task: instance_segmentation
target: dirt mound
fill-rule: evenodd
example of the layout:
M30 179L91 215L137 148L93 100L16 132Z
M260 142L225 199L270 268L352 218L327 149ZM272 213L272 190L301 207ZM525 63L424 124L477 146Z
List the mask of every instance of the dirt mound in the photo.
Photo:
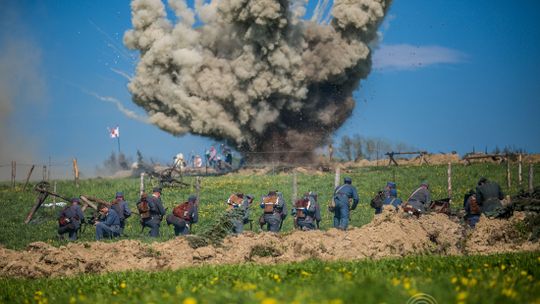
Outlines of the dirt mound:
M527 235L520 231L520 226L525 218L525 212L516 212L509 220L497 219L490 219L482 216L475 229L469 232L466 243L466 251L472 253L486 254L507 252L512 251L530 251L539 250L539 242L527 242Z
M314 258L324 260L354 260L368 258L397 257L422 254L432 254L451 255L532 250L540 250L540 243L531 243L519 238L516 224L524 217L516 216L509 221L482 218L475 231L468 233L460 223L440 214L425 215L418 219L402 213L395 213L391 207L385 209L382 214L376 216L371 223L360 228L354 228L345 232L334 229L323 231L293 232L289 234L257 233L248 232L237 236L228 236L220 247L207 246L195 249L190 247L187 238L181 237L166 242L147 244L132 240L123 240L114 242L73 243L57 248L42 242L31 243L25 251L15 251L0 247L0 276L41 277L67 276L85 273L98 273L131 270L135 269L153 271L167 269L173 269L204 264L230 264L252 262L264 264L299 261Z

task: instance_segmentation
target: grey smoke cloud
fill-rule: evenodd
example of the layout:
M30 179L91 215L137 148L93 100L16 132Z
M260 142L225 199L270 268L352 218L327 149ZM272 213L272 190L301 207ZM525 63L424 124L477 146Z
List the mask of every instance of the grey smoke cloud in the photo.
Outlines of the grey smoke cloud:
M371 70L371 52L367 45L376 38L378 27L390 5L391 0L335 0L332 9L332 19L325 18L324 12L316 11L314 21L303 20L306 1L266 0L214 0L207 3L197 0L194 9L189 8L183 0L169 0L168 5L176 15L177 21L174 25L167 17L164 4L159 0L135 0L131 2L133 28L125 33L124 42L127 47L141 52L135 73L128 86L135 103L144 108L149 116L149 121L166 131L176 135L192 133L226 141L242 152L305 151L305 155L327 142L330 135L351 115L354 105L352 93ZM327 1L322 1L319 10L328 7ZM278 156L285 159L290 157L284 153Z

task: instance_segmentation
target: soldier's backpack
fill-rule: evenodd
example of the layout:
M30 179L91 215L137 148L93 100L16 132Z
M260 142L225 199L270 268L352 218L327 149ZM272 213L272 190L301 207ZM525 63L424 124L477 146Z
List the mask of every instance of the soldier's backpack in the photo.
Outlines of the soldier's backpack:
M469 201L469 205L470 213L474 215L478 215L481 214L481 209L479 205L477 200L476 195L472 194L468 199Z
M141 198L141 200L138 204L137 202L137 208L141 219L146 219L151 217L150 208L150 207L146 199L145 198Z
M277 203L278 198L277 195L273 195L271 196L265 196L263 199L264 208L263 206L264 213L272 213L274 212L274 208Z
M430 203L429 210L430 212L447 214L448 216L450 213L450 198L446 198L439 200L435 200Z
M379 191L373 199L371 200L370 205L371 207L376 209L381 208L383 207L385 198L385 195L383 191Z
M309 199L305 198L302 198L295 201L295 203L294 207L296 210L296 217L299 218L305 218L307 214L306 213L305 211L309 204Z
M185 202L181 204L180 204L173 209L173 215L177 217L185 220L189 222L191 221L191 216L190 212L191 206L189 202Z
M116 199L112 202L111 207L118 215L121 221L125 219L125 216L124 211L120 203L120 200L116 200Z

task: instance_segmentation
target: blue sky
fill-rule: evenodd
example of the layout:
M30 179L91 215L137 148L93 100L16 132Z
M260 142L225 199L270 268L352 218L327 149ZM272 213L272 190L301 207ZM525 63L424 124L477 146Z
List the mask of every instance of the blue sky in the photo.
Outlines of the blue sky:
M386 21L381 27L382 39L374 54L374 69L355 94L357 104L352 117L336 132L336 137L354 133L402 142L432 152L483 150L509 145L540 153L540 75L540 2L536 1L433 0L429 1L395 0ZM46 162L49 156L60 164L76 157L88 173L116 148L116 142L108 138L107 127L120 126L122 151L133 156L138 148L146 156L165 162L170 161L177 152L201 152L213 141L195 136L174 137L155 127L126 117L118 109L118 104L140 115L145 113L131 102L124 73L132 76L138 55L127 50L122 43L123 32L131 27L129 1L27 1L3 0L0 16L0 89L5 97L2 105L2 144L0 165L14 158L22 163Z

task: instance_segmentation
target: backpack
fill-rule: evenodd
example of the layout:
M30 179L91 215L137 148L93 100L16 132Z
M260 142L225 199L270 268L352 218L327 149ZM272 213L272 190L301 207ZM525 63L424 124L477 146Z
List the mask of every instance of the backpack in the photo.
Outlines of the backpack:
M309 199L303 198L304 199L300 199L296 200L294 207L296 210L296 217L299 218L305 218L307 214L306 213L306 208L307 208L309 203Z
M277 203L278 197L275 195L271 196L267 196L263 198L264 209L264 213L272 213L274 212L274 208Z
M114 200L111 205L111 207L118 215L120 219L120 221L122 221L126 218L125 217L124 211L120 203L122 201L118 200Z
M475 194L474 196L474 194L470 196L468 200L469 200L469 205L470 213L474 215L478 215L481 214L481 209L479 205Z
M429 211L436 213L450 214L450 209L449 198L447 198L445 199L432 201L429 207Z
M173 209L173 215L177 217L185 220L189 222L191 221L191 216L190 212L191 206L189 202L185 202L181 204L180 204Z
M140 215L141 219L146 219L151 217L150 211L150 207L146 199L140 199L142 200L138 203L137 204L137 208Z
M384 203L385 195L383 191L379 191L375 197L371 200L370 205L373 208L378 209L383 207Z

